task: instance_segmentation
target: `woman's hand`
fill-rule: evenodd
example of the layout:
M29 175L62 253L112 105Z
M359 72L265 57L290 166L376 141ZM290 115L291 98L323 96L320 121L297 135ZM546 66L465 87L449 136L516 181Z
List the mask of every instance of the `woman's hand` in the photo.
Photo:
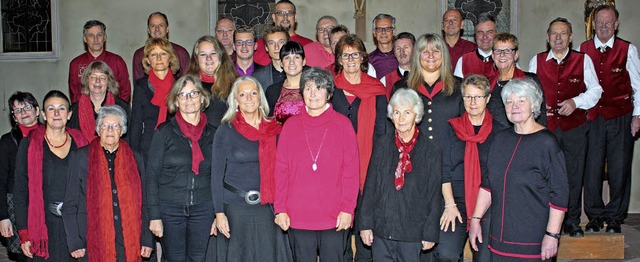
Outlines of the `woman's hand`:
M214 220L211 227L210 234L210 235L217 236L217 230L216 223L216 219L214 219Z
M428 250L432 248L435 244L435 242L423 241L422 242L422 250Z
M274 221L282 230L286 231L289 229L290 225L290 219L287 213L280 213L278 214L277 214Z
M152 233L157 237L161 238L163 235L163 225L162 220L158 219L154 220L152 220L151 219L149 228Z
M368 246L371 246L374 238L372 230L361 230L360 232L360 236L364 244Z
M144 246L142 246L141 249L141 256L145 258L149 258L151 256L151 252L154 250L152 248Z
M450 206L445 208L441 217L440 222L440 229L447 233L450 224L452 232L455 232L456 222L455 223L456 217L460 223L463 223L462 217L456 205L452 205Z
M217 213L215 218L216 226L219 232L225 236L226 238L230 238L230 230L228 220L225 214L223 213Z
M3 237L7 238L13 236L13 230L12 225L9 219L5 219L0 221L0 233Z
M476 243L476 239L477 239L479 243L483 243L482 235L482 231L480 223L480 219L476 219L472 218L469 224L470 228L469 233L469 239L470 245L473 250L477 252L478 248Z
M86 252L86 249L82 248L84 249L79 249L72 252L71 251L71 256L76 259L84 257Z
M24 255L30 258L33 258L33 254L30 251L31 242L29 241L27 241L23 243L22 242L21 247L22 251Z
M345 230L349 229L351 226L352 219L352 215L344 212L340 212L338 215L336 223L336 231Z
M550 259L555 256L556 256L557 253L558 243L559 240L545 234L542 241L541 252L541 259L544 260Z

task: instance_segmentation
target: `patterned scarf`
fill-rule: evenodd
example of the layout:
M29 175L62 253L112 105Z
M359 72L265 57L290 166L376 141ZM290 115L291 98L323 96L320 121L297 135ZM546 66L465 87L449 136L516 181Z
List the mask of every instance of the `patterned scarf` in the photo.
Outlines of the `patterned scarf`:
M395 170L395 190L401 190L404 185L404 177L405 173L412 171L412 165L409 153L412 151L416 143L419 132L419 128L415 128L415 131L412 138L407 142L403 142L399 135L399 132L395 131L395 143L399 151L399 160L397 166Z

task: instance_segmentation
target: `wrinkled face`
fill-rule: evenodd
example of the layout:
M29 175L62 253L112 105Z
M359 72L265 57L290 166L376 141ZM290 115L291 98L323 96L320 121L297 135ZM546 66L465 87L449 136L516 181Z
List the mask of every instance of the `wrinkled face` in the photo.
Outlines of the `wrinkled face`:
M33 126L33 125L37 124L37 118L39 113L39 109L28 103L22 102L14 101L12 107L13 107L13 111L12 115L14 120L18 124L27 127Z
M272 15L272 19L276 26L281 26L285 28L291 32L291 30L295 25L297 21L297 16L294 10L294 6L288 3L280 3L275 6L275 11Z
M316 38L318 42L322 44L322 46L326 48L330 48L331 46L329 34L332 29L336 27L336 23L330 19L321 19L317 25L316 30Z
M217 52L214 47L213 43L208 42L204 41L198 44L198 55L197 53L198 60L198 64L201 71L203 73L210 76L214 76L220 64L220 60Z
M441 51L436 48L432 46L427 46L420 52L420 64L423 70L427 72L434 72L439 71L442 64L442 55Z
M84 43L86 43L88 50L92 52L101 52L104 50L104 46L106 41L106 33L103 31L101 26L93 26L85 31L83 39Z
M97 70L92 70L92 71L89 77L89 92L94 95L104 95L107 91L108 75L101 72Z
M148 30L149 35L154 38L161 38L166 39L169 32L168 25L166 21L162 15L156 14L149 19Z
M118 145L122 132L122 126L119 117L112 115L107 115L102 119L102 123L99 130L100 130L99 134L100 140L101 145L105 147L113 147Z
M508 120L514 124L523 123L533 116L532 111L532 105L530 99L527 97L519 97L514 94L512 94L506 99L505 106Z
M181 113L186 114L191 114L199 112L202 106L203 102L203 97L197 89L194 83L187 81L185 85L181 90L177 97L176 105Z
M342 57L339 62L343 67L343 71L347 74L355 74L361 72L361 66L363 58L361 53L355 48L347 45L343 45L342 52Z
M252 58L257 47L256 42L255 44L253 33L245 32L241 33L236 33L235 36L234 48L237 58L247 60Z
M491 51L492 43L497 31L495 23L491 21L485 21L487 22L479 23L476 27L475 37L476 39L476 43L479 49L487 53Z
M252 114L258 112L260 104L260 94L257 86L251 81L244 81L239 84L237 88L237 92L235 98L235 102L238 104L240 112L244 114Z
M170 54L159 46L155 46L148 54L148 57L151 68L156 72L160 72L168 70L170 65Z
M568 49L570 44L572 40L572 34L568 25L562 22L555 22L550 26L549 31L547 37L547 41L551 47L552 51L557 53L564 52Z
M302 96L303 94L304 101L306 106L309 111L319 111L324 109L327 103L328 99L328 93L326 89L317 86L314 81L307 81L304 87Z
M596 35L600 41L604 43L613 37L619 25L619 21L617 20L615 15L615 11L611 10L605 10L607 9L599 11L596 15L592 25L595 29Z
M228 19L222 19L217 23L216 30L216 37L221 43L225 48L230 47L232 46L234 31L234 26L232 21Z
M463 20L459 12L454 10L448 10L443 16L442 25L442 29L445 33L448 36L452 36L459 35L461 29L463 25Z
M44 103L42 115L48 127L59 129L64 128L67 122L70 118L72 114L69 110L69 105L65 99L56 97L49 97Z
M414 107L410 105L401 104L393 106L392 120L394 124L396 130L400 133L406 133L415 129L417 115L414 111Z
M394 52L400 66L401 65L408 65L410 62L411 57L413 48L413 44L411 40L409 39L404 38L402 39L397 39L394 43Z
M468 85L464 87L463 98L464 106L466 111L471 117L475 117L480 116L485 112L486 106L489 100L489 95L484 93L481 88L474 85Z
M515 45L510 42L503 42L501 41L496 43L493 47L493 51L492 56L494 62L497 68L500 70L510 69L515 67L516 62L519 57L519 51L515 49Z
M374 37L378 43L379 44L387 44L391 43L396 32L396 30L393 26L392 21L392 19L388 18L382 18L384 19L379 19L375 21L375 26L373 30Z
M299 54L295 54L291 53L292 54L287 55L282 59L283 67L284 71L288 77L296 76L302 73L303 67L306 63L306 59L304 58Z
M335 53L335 49L338 42L342 36L346 35L346 33L342 32L339 32L335 33L330 36L330 40L331 48L333 51L333 53Z
M279 55L280 50L281 48L287 41L285 33L281 32L278 32L267 35L266 42L266 50L273 61L274 60L280 60Z

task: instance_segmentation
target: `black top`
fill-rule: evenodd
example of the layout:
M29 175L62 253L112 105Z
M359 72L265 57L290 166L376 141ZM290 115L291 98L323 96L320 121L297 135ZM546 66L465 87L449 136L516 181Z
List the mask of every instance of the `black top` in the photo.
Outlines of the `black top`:
M160 125L154 135L150 145L146 168L146 194L151 220L160 219L160 205L187 206L211 202L211 162L212 144L215 131L215 127L207 122L199 143L204 159L200 164L198 176L192 170L192 157L190 140L185 137L175 119L171 119Z
M13 193L15 165L16 155L18 151L18 146L22 138L22 133L19 127L16 125L11 130L11 131L3 135L0 139L0 220L9 219L7 200L7 193Z
M141 153L144 159L146 160L149 152L148 150L154 133L158 118L159 107L150 103L155 92L155 89L148 80L148 75L144 75L141 79L136 80L133 93L131 116L129 123L128 138L132 150ZM168 115L166 119L170 119Z
M391 132L379 138L375 143L360 206L356 224L359 230L372 229L374 236L394 240L408 242L418 242L422 241L439 242L439 221L442 210L441 175L441 153L438 146L420 132L414 148L410 153L413 171L404 174L405 183L401 190L395 190L395 172L399 159L399 153L395 141L395 133Z
M261 68L255 69L252 76L256 78L261 85L265 92L272 84L284 81L286 79L286 75L283 71L279 71L274 68L273 63L269 63L269 64Z
M496 121L497 121L502 125L506 127L511 127L514 125L507 118L506 114L506 110L502 98L501 93L504 87L510 80L505 81L498 81L491 92L491 98L487 104L487 108L491 113ZM540 125L547 126L546 105L546 101L544 93L541 89L542 97L542 101L540 107L540 114L536 120ZM526 78L532 80L537 83L539 87L542 88L540 81L536 74L528 72L524 72Z
M207 117L207 121L211 124L217 129L220 125L222 119L228 108L228 106L225 100L218 96L211 95L210 106L206 108L204 112ZM202 82L203 88L208 91L210 91L213 83Z
M271 117L274 115L274 111L275 107L276 104L279 99L284 83L284 80L280 82L277 82L269 86L268 87L265 92L265 97L268 103L269 108L269 112L268 116Z
M358 112L361 102L360 98L356 97L352 104L349 103L343 90L338 87L337 86L331 99L331 103L335 111L336 111L348 117L356 133L358 132ZM374 129L374 140L387 133L390 133L393 128L393 123L387 118L387 100L386 95L376 95L376 119Z

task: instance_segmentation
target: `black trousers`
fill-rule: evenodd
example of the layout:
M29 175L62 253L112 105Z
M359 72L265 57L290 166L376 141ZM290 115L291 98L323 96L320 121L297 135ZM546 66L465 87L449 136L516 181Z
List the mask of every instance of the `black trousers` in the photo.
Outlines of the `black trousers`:
M380 262L392 262L396 261L411 262L420 262L420 254L422 246L422 242L404 242L391 240L373 236L375 237L372 245L372 249L373 261Z
M585 167L585 161L587 152L588 134L589 128L587 123L570 130L564 131L558 128L553 132L564 154L569 188L569 199L568 210L564 222L566 224L579 224L582 207L582 191Z
M289 228L289 236L295 262L316 262L319 256L320 261L343 262L347 240L348 232L347 230L336 231L335 229L321 230L305 230Z
M211 203L204 203L190 206L186 206L160 205L161 209L161 217L164 229L163 236L161 240L163 253L162 258L163 261L177 262L185 261L204 261L206 256L210 230L214 219L213 207Z
M439 261L446 262L451 261L455 262L464 260L463 254L464 252L464 247L468 239L468 235L467 228L469 222L465 220L463 224L456 220L456 229L453 233L450 225L447 232L440 230L439 241L437 244L433 253L434 259L433 261ZM488 209L481 221L482 237L482 243L477 242L478 250L477 252L472 250L473 254L473 261L481 262L490 260L490 250L488 249L491 214L491 209ZM465 209L465 203L456 201L457 206L463 219L467 217Z
M364 244L360 236L359 230L357 230L358 226L358 222L355 218L359 216L359 207L361 206L362 194L359 194L357 201L357 205L354 214L354 222L353 227L349 230L350 232L348 238L346 250L345 255L345 261L364 262L369 262L373 261L372 248ZM354 237L355 245L355 256L351 243L351 237Z
M615 221L622 224L627 215L630 199L631 177L631 170L634 142L630 130L632 113L617 118L606 120L602 117L589 121L590 128L589 135L589 148L587 158L587 165L584 184L585 188L584 200L585 204L585 211L589 219L602 218L608 222ZM605 160L607 164L607 173L610 196L610 202L605 205L602 198L602 183L605 179L604 168Z

